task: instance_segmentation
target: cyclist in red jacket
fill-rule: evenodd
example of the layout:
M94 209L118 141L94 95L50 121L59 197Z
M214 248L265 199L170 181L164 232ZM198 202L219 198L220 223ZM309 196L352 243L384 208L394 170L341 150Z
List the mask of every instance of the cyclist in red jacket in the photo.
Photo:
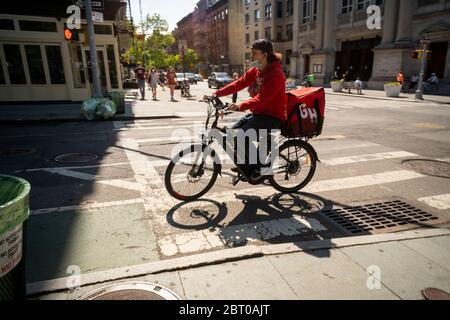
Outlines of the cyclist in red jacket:
M240 129L244 131L251 129L259 130L264 129L268 130L280 128L287 118L287 112L285 99L285 76L282 70L282 66L280 61L281 55L274 53L273 45L269 40L261 39L253 43L251 49L251 60L258 62L258 67L253 67L240 78L236 81L217 91L213 94L218 97L230 95L249 87L249 91L252 98L249 100L240 104L231 104L230 109L234 111L244 111L249 110L251 112L237 122L231 129ZM257 177L260 172L260 166L258 163L256 166L248 167ZM245 152L248 154L248 145Z

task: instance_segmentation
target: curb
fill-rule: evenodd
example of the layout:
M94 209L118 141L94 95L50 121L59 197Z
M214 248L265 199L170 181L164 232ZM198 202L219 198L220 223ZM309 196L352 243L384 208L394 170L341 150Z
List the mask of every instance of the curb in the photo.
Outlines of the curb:
M1 125L16 124L20 123L21 124L46 123L54 123L77 122L87 122L85 123L94 122L106 122L121 121L142 120L165 119L177 119L182 117L175 115L166 115L158 116L138 116L134 117L130 116L118 116L108 120L89 120L82 118L48 118L26 119L2 120L0 122Z
M429 103L433 103L441 105L449 105L450 103L427 100L418 100L407 98L401 98L397 99L385 97L379 97L364 95L358 95L342 93L328 92L325 93L328 95L342 96L349 97L353 97L369 99L381 100L390 101L406 102L415 103L421 103L425 104Z
M328 249L335 249L347 247L399 241L423 238L437 237L450 235L450 228L437 228L435 229L423 229L394 233L353 237L308 241L292 243L259 246L253 245L210 252L189 256L153 262L145 264L137 265L84 274L80 278L80 287L84 286L99 283L127 278L180 270L211 265L240 260L262 257L268 255L274 255ZM68 284L71 280L71 277L65 277L56 279L37 282L27 284L27 296L60 291L68 290Z

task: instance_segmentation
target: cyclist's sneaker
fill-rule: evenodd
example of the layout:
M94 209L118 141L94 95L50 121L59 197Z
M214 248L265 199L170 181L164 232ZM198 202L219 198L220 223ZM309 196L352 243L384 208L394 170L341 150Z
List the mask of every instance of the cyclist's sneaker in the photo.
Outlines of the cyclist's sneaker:
M231 167L231 172L236 173L240 173L239 169L237 167L233 167L232 169Z

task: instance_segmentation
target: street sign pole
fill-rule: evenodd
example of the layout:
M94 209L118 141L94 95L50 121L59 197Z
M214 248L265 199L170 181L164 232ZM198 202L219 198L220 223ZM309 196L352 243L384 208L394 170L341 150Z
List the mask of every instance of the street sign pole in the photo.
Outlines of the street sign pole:
M423 100L423 79L425 74L425 70L427 58L427 49L428 45L431 41L423 39L419 42L422 44L422 49L421 66L419 79L417 91L415 93L415 98L419 100Z
M93 90L94 88L93 97L96 98L102 98L103 96L101 90L100 82L96 48L94 28L92 16L91 0L85 0L85 9L89 39L89 46L91 66L93 83Z

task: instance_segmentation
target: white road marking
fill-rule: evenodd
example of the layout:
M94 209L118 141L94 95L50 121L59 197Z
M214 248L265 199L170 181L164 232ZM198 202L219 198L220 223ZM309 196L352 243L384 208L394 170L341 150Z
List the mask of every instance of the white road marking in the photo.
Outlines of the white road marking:
M323 160L322 163L329 165L339 165L355 163L383 160L399 158L416 157L417 155L409 152L403 151L397 151L393 152L379 153L353 156L337 158L328 160Z
M406 181L421 178L425 176L413 171L403 170L398 170L374 174L318 181L311 183L301 191L315 194L317 193L353 189ZM277 192L271 187L255 187L247 189L233 189L220 192L210 193L206 196L208 200L227 203L239 202L242 199L237 199L236 194L243 195L252 195L255 197L263 199L273 195ZM169 210L181 202L168 195L165 189L154 190L156 196L152 201L152 209L154 213L165 216L168 210ZM199 202L194 202L193 206L199 206ZM190 206L188 204L182 207Z
M172 256L181 253L189 253L225 246L235 246L247 242L254 242L262 240L269 240L281 236L291 236L306 233L311 231L318 232L329 230L321 224L317 219L311 218L305 219L295 216L287 219L272 220L240 225L221 227L214 230L205 230L167 236L158 241L162 254L166 256Z
M419 198L418 200L425 203L430 206L436 208L440 210L443 210L450 209L450 194L441 194L443 195L438 195L427 197Z
M31 213L33 215L38 215L51 213L55 213L69 211L90 210L95 209L111 207L125 205L144 203L144 199L140 198L135 199L108 202L98 203L96 202L79 205L50 208L32 210Z

